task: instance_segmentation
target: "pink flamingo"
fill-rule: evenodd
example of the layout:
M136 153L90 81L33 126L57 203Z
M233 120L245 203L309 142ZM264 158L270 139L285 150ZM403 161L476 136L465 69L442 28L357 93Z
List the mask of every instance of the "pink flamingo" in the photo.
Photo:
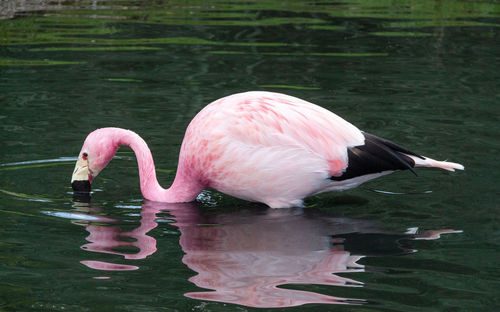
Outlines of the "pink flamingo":
M104 128L95 130L88 135L80 152L72 178L72 186L75 191L89 192L92 179L107 165L121 145L130 146L137 156L141 190L145 199L161 202L192 202L203 189L212 188L241 199L264 203L273 208L282 208L302 205L303 198L328 191L340 191L355 187L364 182L397 170L409 169L413 172L413 167L434 167L452 171L465 168L460 164L436 160L416 154L392 142L361 131L353 125L328 110L298 98L278 93L253 91L231 95L215 101L208 105L195 116L187 128L180 152L177 172L172 187L164 189L158 184L152 155L145 141L133 131L117 128Z

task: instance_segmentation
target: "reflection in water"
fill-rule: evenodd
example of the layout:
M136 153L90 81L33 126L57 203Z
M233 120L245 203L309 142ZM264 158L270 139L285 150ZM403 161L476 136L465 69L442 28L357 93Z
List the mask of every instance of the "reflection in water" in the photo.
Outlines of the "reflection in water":
M184 295L191 298L236 304L253 307L286 307L312 303L343 304L363 304L365 300L337 297L310 291L287 289L285 285L317 285L361 287L363 282L336 275L340 273L365 272L365 266L357 262L362 258L368 256L394 255L415 252L403 245L411 239L436 239L440 234L456 232L451 230L429 231L417 234L415 229L410 229L408 233L398 234L384 232L372 222L342 218L327 217L312 209L285 209L247 210L230 214L203 216L196 204L171 204L147 202L142 205L140 227L125 232L118 225L109 225L110 220L100 219L98 224L85 218L77 222L84 225L90 234L87 238L88 243L81 247L88 251L119 255L129 260L143 259L155 253L157 240L146 234L157 226L160 219L174 220L181 233L180 244L185 254L181 261L198 274L189 279L193 284L211 291L188 292ZM111 263L99 261L83 260L82 264L96 270L136 270L137 266ZM78 212L91 213L95 218L100 218L88 203L75 202ZM174 217L158 216L157 212L167 212Z
M110 223L115 223L115 220L96 215L100 211L90 205L90 197L81 197L74 201L74 207L80 213L86 213L76 220L73 220L73 223L84 225L89 234L86 239L89 243L83 245L81 248L88 251L124 256L125 259L143 259L156 252L156 240L152 237L146 234L158 225L155 221L158 210L148 209L142 209L141 214L141 226L129 231L123 231L118 225L107 225ZM111 271L115 271L138 270L138 266L111 263L101 261L87 260L83 260L81 263L93 269ZM86 214L93 214L95 219L90 221ZM130 252L131 249L138 252Z

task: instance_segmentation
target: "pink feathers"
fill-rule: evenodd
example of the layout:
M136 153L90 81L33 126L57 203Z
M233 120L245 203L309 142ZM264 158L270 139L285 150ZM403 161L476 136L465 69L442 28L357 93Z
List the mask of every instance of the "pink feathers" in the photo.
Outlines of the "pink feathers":
M194 117L187 129L181 148L176 177L171 188L164 190L157 182L152 156L146 143L132 131L116 128L102 128L89 134L80 153L80 165L85 152L88 156L88 171L93 178L105 167L120 145L128 145L135 151L138 163L143 196L147 199L164 202L184 202L194 200L203 188L214 188L224 193L243 199L265 203L272 207L287 207L301 205L304 197L327 191L351 188L365 181L398 169L404 169L416 166L434 166L447 169L463 169L461 165L436 161L415 154L389 141L365 134L351 124L326 109L297 98L277 93L263 92L248 92L232 95L215 101L207 106ZM85 175L86 169L77 164L75 171L80 174L72 179L73 184Z

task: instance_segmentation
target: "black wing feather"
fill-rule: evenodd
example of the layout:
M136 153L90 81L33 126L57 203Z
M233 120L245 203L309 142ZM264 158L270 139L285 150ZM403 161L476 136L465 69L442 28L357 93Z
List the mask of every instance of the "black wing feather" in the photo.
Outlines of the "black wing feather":
M378 173L385 171L403 170L408 169L416 175L416 173L413 169L415 162L408 155L416 156L423 159L423 157L410 151L395 143L387 140L367 133L363 133L366 142L362 145L348 148L348 166L346 170L341 176L335 177L332 176L330 179L337 181L345 180L369 174Z

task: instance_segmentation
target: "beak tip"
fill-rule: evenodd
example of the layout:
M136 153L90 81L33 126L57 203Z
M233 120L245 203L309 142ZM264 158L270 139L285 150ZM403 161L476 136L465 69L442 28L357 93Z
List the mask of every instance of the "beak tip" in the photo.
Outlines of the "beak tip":
M76 180L71 183L72 188L74 192L85 193L90 193L91 191L91 183L87 180Z

